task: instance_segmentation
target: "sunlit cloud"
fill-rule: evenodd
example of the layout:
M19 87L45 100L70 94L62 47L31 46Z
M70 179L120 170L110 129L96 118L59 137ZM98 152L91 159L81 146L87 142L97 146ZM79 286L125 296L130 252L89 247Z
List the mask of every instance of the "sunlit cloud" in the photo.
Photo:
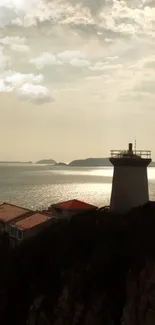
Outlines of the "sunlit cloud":
M1 28L0 35L0 53L1 89L8 91L8 87L15 88L24 87L23 79L26 85L32 85L36 89L36 78L40 69L42 77L37 86L48 88L49 91L55 87L59 89L64 89L66 83L78 82L77 89L80 85L83 92L88 81L91 93L90 84L96 82L96 87L100 87L99 80L102 75L106 92L110 91L109 85L113 79L113 84L116 84L117 94L117 101L121 100L125 90L131 94L137 84L145 83L148 71L152 74L154 67L154 42L155 34L154 30L155 20L155 6L153 1L145 0L137 2L124 0L94 1L63 0L59 1L51 0L30 0L25 2L24 0L3 0L0 4L0 24ZM110 98L116 101L116 97L110 94ZM11 77L8 71L13 71ZM67 88L72 90L72 84ZM108 81L104 76L108 75ZM24 93L26 88L22 88Z

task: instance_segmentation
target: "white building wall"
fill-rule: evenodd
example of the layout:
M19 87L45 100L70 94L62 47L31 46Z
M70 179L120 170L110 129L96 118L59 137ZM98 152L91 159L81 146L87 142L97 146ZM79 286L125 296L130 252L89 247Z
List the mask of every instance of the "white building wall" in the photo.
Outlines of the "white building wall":
M126 212L134 207L140 206L148 202L149 200L148 186L147 171L147 167L141 166L114 166L114 171L112 189L111 199L110 206L110 210L115 211L119 213L123 213Z

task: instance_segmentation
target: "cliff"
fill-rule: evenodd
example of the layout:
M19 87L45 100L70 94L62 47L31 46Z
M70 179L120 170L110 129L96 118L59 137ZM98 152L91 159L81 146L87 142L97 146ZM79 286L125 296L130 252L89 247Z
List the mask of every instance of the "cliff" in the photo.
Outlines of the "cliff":
M126 304L123 310L122 320L124 325L142 325L140 324L153 325L155 322L155 259L146 259L144 265L136 272L131 269L128 273L126 284Z
M70 221L60 220L48 229L29 241L25 242L13 251L9 251L1 257L1 286L3 306L1 306L0 317L2 324L38 325L42 324L63 325L76 324L80 325L121 324L121 319L125 325L154 324L154 295L155 263L155 204L150 202L144 206L133 210L126 215L119 216L111 213L105 209L90 213L74 216Z

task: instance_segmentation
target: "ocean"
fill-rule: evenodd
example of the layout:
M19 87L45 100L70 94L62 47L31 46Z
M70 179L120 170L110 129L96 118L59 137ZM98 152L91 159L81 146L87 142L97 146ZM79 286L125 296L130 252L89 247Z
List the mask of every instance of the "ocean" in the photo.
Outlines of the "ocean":
M109 205L112 181L113 169L112 167L89 168L63 167L54 167L41 165L15 164L0 164L0 203L7 202L33 209L38 209L47 208L50 204L65 200L76 198L98 206L99 207ZM150 200L155 200L155 168L148 168L149 189L150 195Z

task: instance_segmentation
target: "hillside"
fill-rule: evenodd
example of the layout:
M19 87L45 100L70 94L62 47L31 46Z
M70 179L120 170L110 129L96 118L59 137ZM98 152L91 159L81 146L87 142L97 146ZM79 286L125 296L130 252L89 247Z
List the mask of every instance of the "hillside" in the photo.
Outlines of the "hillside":
M24 162L20 161L0 161L0 164L33 164L33 162L31 161Z
M52 159L44 159L37 161L36 164L49 164L53 165L56 164L56 161Z
M119 216L111 213L107 210L103 210L74 216L70 221L62 220L28 241L26 241L12 252L0 245L1 268L0 273L0 291L1 295L0 314L0 323L4 325L14 324L19 325L54 325L63 324L92 325L96 324L101 325L121 325L123 316L123 325L129 325L154 324L155 308L154 296L155 292L154 280L155 276L155 204L151 202L142 207L134 209L126 215ZM136 322L136 318L141 320ZM152 322L149 321L152 316Z
M80 167L99 167L104 166L104 167L108 166L108 167L112 166L112 165L109 160L109 158L105 157L107 158L90 158L74 160L67 164L63 162L61 162L57 163L54 159L44 159L40 160L35 164L39 164L50 165L59 166ZM150 162L152 163L148 166L151 167L155 167L155 162Z
M65 166L63 167L68 166L67 164L63 162L58 162L60 163L57 163L53 166L61 166L59 167L63 166L61 167Z
M69 163L69 166L87 167L91 167L106 166L112 166L109 160L109 158L89 158L85 159L73 160L73 161Z

